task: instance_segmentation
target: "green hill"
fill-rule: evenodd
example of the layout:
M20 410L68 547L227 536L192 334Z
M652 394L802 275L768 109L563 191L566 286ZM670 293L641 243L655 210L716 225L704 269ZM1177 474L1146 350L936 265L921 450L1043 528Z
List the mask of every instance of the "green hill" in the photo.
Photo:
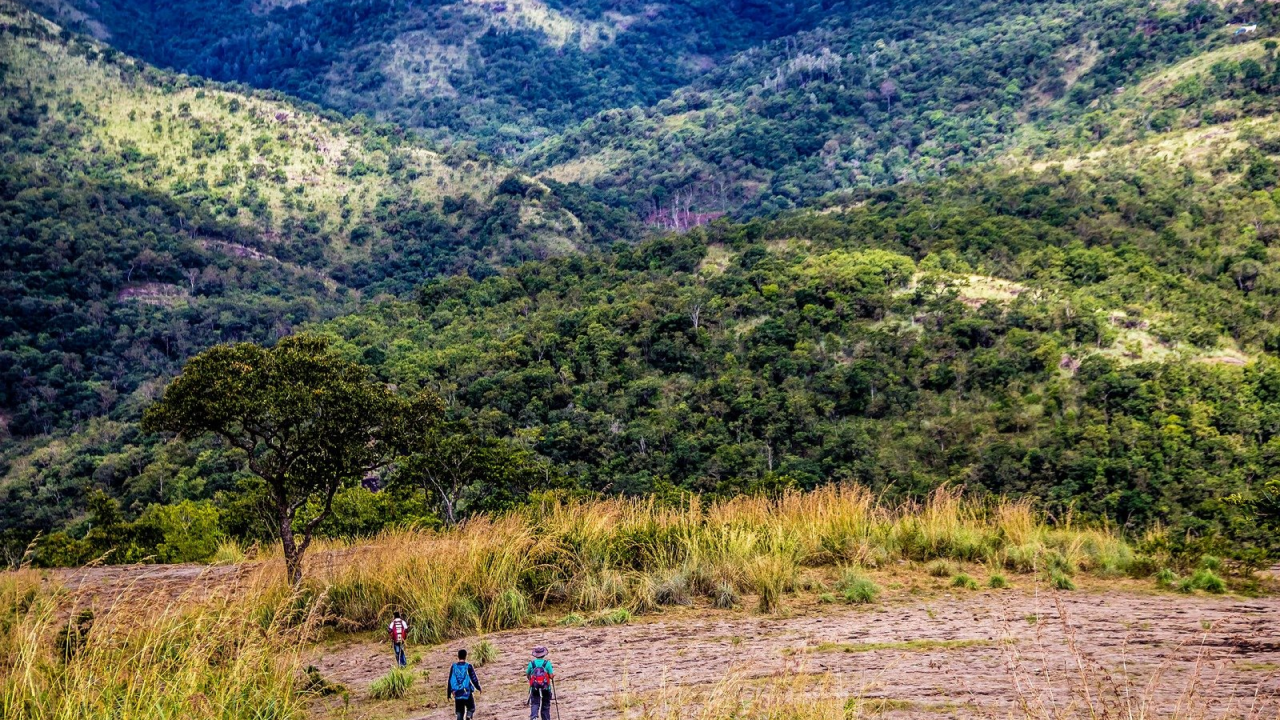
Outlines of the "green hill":
M70 35L16 5L0 4L0 332L0 437L45 433L118 411L131 395L178 368L186 356L217 341L274 339L309 320L349 311L360 295L407 291L435 273L471 270L481 275L506 262L576 251L589 239L580 221L540 183L521 179L488 158L458 149L444 156L396 128L330 118L283 99L241 94L196 79L159 72L98 43Z
M549 485L573 492L737 495L854 479L890 497L918 496L943 484L1040 500L1052 513L1110 523L1182 553L1214 552L1259 563L1275 542L1224 499L1275 477L1280 410L1277 250L1280 135L1273 99L1278 63L1266 6L1115 2L824 6L822 19L786 21L731 4L726 11L765 20L714 46L703 71L648 107L606 110L608 82L566 73L556 79L602 93L570 106L596 116L552 121L514 103L522 143L568 127L525 156L527 175L512 171L474 149L498 137L486 130L438 149L408 130L152 68L5 4L0 49L0 311L0 411L10 437L0 450L0 535L12 560L39 534L62 532L43 562L117 503L127 521L158 505L195 502L229 534L251 538L252 484L234 453L140 434L136 413L188 356L216 341L272 340L301 328L333 336L342 352L400 388L430 387L448 401L453 443L498 449L538 470L537 483L468 475L463 510L500 510ZM625 49L635 26L574 4L457 7L470 52L513 51L533 36L572 58ZM393 471L388 495L352 489L339 498L355 520L330 534L371 533L394 521L431 518L403 487ZM229 12L302 23L350 5L316 0L306 4L230 6ZM106 3L82 19L117 33L126 6ZM682 230L633 244L634 216ZM377 28L398 5L371 3L354 27ZM458 94L477 109L508 97L495 85L486 96ZM281 68L325 68L298 49ZM438 132L460 138L475 129L468 119ZM181 34L163 51L181 53L192 36ZM1259 20L1255 32L1234 35L1239 20ZM152 21L170 11L128 6ZM439 40L424 27L418 48ZM456 92L467 76L444 75Z

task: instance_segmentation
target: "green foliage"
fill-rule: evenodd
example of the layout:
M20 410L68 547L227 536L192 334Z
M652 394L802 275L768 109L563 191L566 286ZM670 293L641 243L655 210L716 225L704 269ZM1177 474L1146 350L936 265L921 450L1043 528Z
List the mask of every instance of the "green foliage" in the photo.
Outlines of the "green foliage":
M177 378L167 387L161 400L147 409L142 426L148 430L175 432L191 438L212 433L243 454L249 470L266 483L292 583L299 582L302 557L318 525L330 514L337 491L345 484L360 480L365 474L413 451L417 437L441 414L442 404L434 394L422 393L412 400L400 397L384 385L371 379L364 367L345 361L330 350L327 339L301 335L285 338L271 350L250 344L216 346L190 360ZM300 508L315 497L321 498L321 510L301 523L301 542L295 542L293 524Z
M632 613L626 608L612 608L614 609L603 610L592 617L590 622L592 625L607 626L621 625L630 623L632 619Z
M1179 588L1184 592L1190 592L1194 590L1200 590L1214 594L1223 594L1227 588L1226 583L1212 570L1203 568L1195 571L1192 576L1185 578Z
M414 674L406 668L397 667L371 684L369 690L370 697L375 700L395 700L405 698L416 679Z
M978 589L978 582L971 576L965 573L961 573L954 576L951 580L950 587L972 590Z
M1048 578L1050 586L1057 590L1071 591L1076 589L1076 586L1070 575L1058 569L1050 569Z
M853 569L846 569L842 575L837 587L845 601L851 604L867 604L874 603L879 597L881 590L879 586L870 579Z
M1163 568L1155 574L1155 580L1157 587L1168 589L1172 588L1177 584L1179 579L1176 573L1171 568Z
M991 573L988 579L988 587L995 589L1005 589L1011 586L1010 585L1007 579L1003 574L997 573Z

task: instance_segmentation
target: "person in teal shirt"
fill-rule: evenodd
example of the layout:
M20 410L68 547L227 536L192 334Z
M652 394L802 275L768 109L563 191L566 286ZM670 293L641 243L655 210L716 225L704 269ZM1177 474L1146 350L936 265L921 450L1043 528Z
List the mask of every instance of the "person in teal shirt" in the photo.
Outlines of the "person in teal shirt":
M548 652L546 647L538 646L533 649L532 653L533 657L526 666L526 674L530 687L530 720L550 720L551 714L551 705L554 699L553 690L554 669L552 663L547 657Z

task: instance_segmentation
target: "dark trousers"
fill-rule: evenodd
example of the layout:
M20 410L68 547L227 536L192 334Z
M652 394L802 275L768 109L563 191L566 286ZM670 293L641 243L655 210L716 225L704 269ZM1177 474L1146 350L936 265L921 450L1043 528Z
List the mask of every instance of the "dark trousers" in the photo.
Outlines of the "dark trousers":
M550 720L551 716L552 693L550 689L530 688L530 720L537 720L540 714L541 720Z
M464 720L464 715L466 720L470 720L474 716L475 710L475 702L473 697L464 698L455 698L455 708L456 720Z
M393 642L393 645L397 662L400 667L406 667L407 662L403 643Z

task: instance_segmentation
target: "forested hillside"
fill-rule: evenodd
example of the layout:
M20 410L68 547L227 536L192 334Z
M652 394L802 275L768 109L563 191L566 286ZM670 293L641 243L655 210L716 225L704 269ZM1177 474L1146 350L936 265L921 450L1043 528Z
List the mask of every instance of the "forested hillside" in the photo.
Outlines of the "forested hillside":
M1173 63L1223 50L1238 60L1234 45L1269 35L1275 12L1271 3L1024 0L999 4L964 0L906 3L832 0L816 4L696 1L649 4L592 0L487 2L468 0L425 6L393 0L211 3L198 0L143 5L120 2L73 2L35 4L152 62L204 76L282 90L348 113L361 112L478 146L553 180L591 185L596 198L655 225L679 230L726 212L763 212L794 207L833 190L918 181L1018 148L1042 154L1072 143L1081 127L1094 143L1104 134L1102 116L1122 98L1149 97L1133 115L1134 126L1158 132L1190 117L1221 123L1220 91L1268 90L1269 74L1227 78L1203 61L1206 78L1192 98L1150 77ZM1259 27L1243 39L1234 34L1243 22Z
M1099 2L746 4L636 6L515 2L419 5L318 1L229 4L222 16L199 3L58 5L58 11L113 43L185 70L287 90L322 104L153 68L104 44L60 29L9 3L0 6L0 544L15 563L38 535L37 562L204 558L217 538L260 539L261 487L236 455L210 440L194 445L140 431L138 415L189 356L215 343L316 332L398 390L432 389L447 402L447 423L430 435L434 454L453 474L458 514L509 508L540 492L734 495L855 480L891 498L916 497L943 484L1039 500L1051 513L1118 525L1146 542L1262 563L1276 542L1227 497L1249 498L1279 472L1280 388L1277 255L1280 128L1274 97L1280 74L1269 4ZM337 495L342 512L321 533L363 536L395 523L438 523L445 498L406 465Z
M50 432L116 410L133 393L174 370L192 353L215 342L276 339L306 321L351 310L358 295L408 291L437 272L488 272L501 263L577 250L587 237L580 222L544 187L517 177L475 153L439 154L393 127L328 119L281 99L242 95L194 79L159 72L92 42L63 33L15 5L0 5L0 320L0 438Z

